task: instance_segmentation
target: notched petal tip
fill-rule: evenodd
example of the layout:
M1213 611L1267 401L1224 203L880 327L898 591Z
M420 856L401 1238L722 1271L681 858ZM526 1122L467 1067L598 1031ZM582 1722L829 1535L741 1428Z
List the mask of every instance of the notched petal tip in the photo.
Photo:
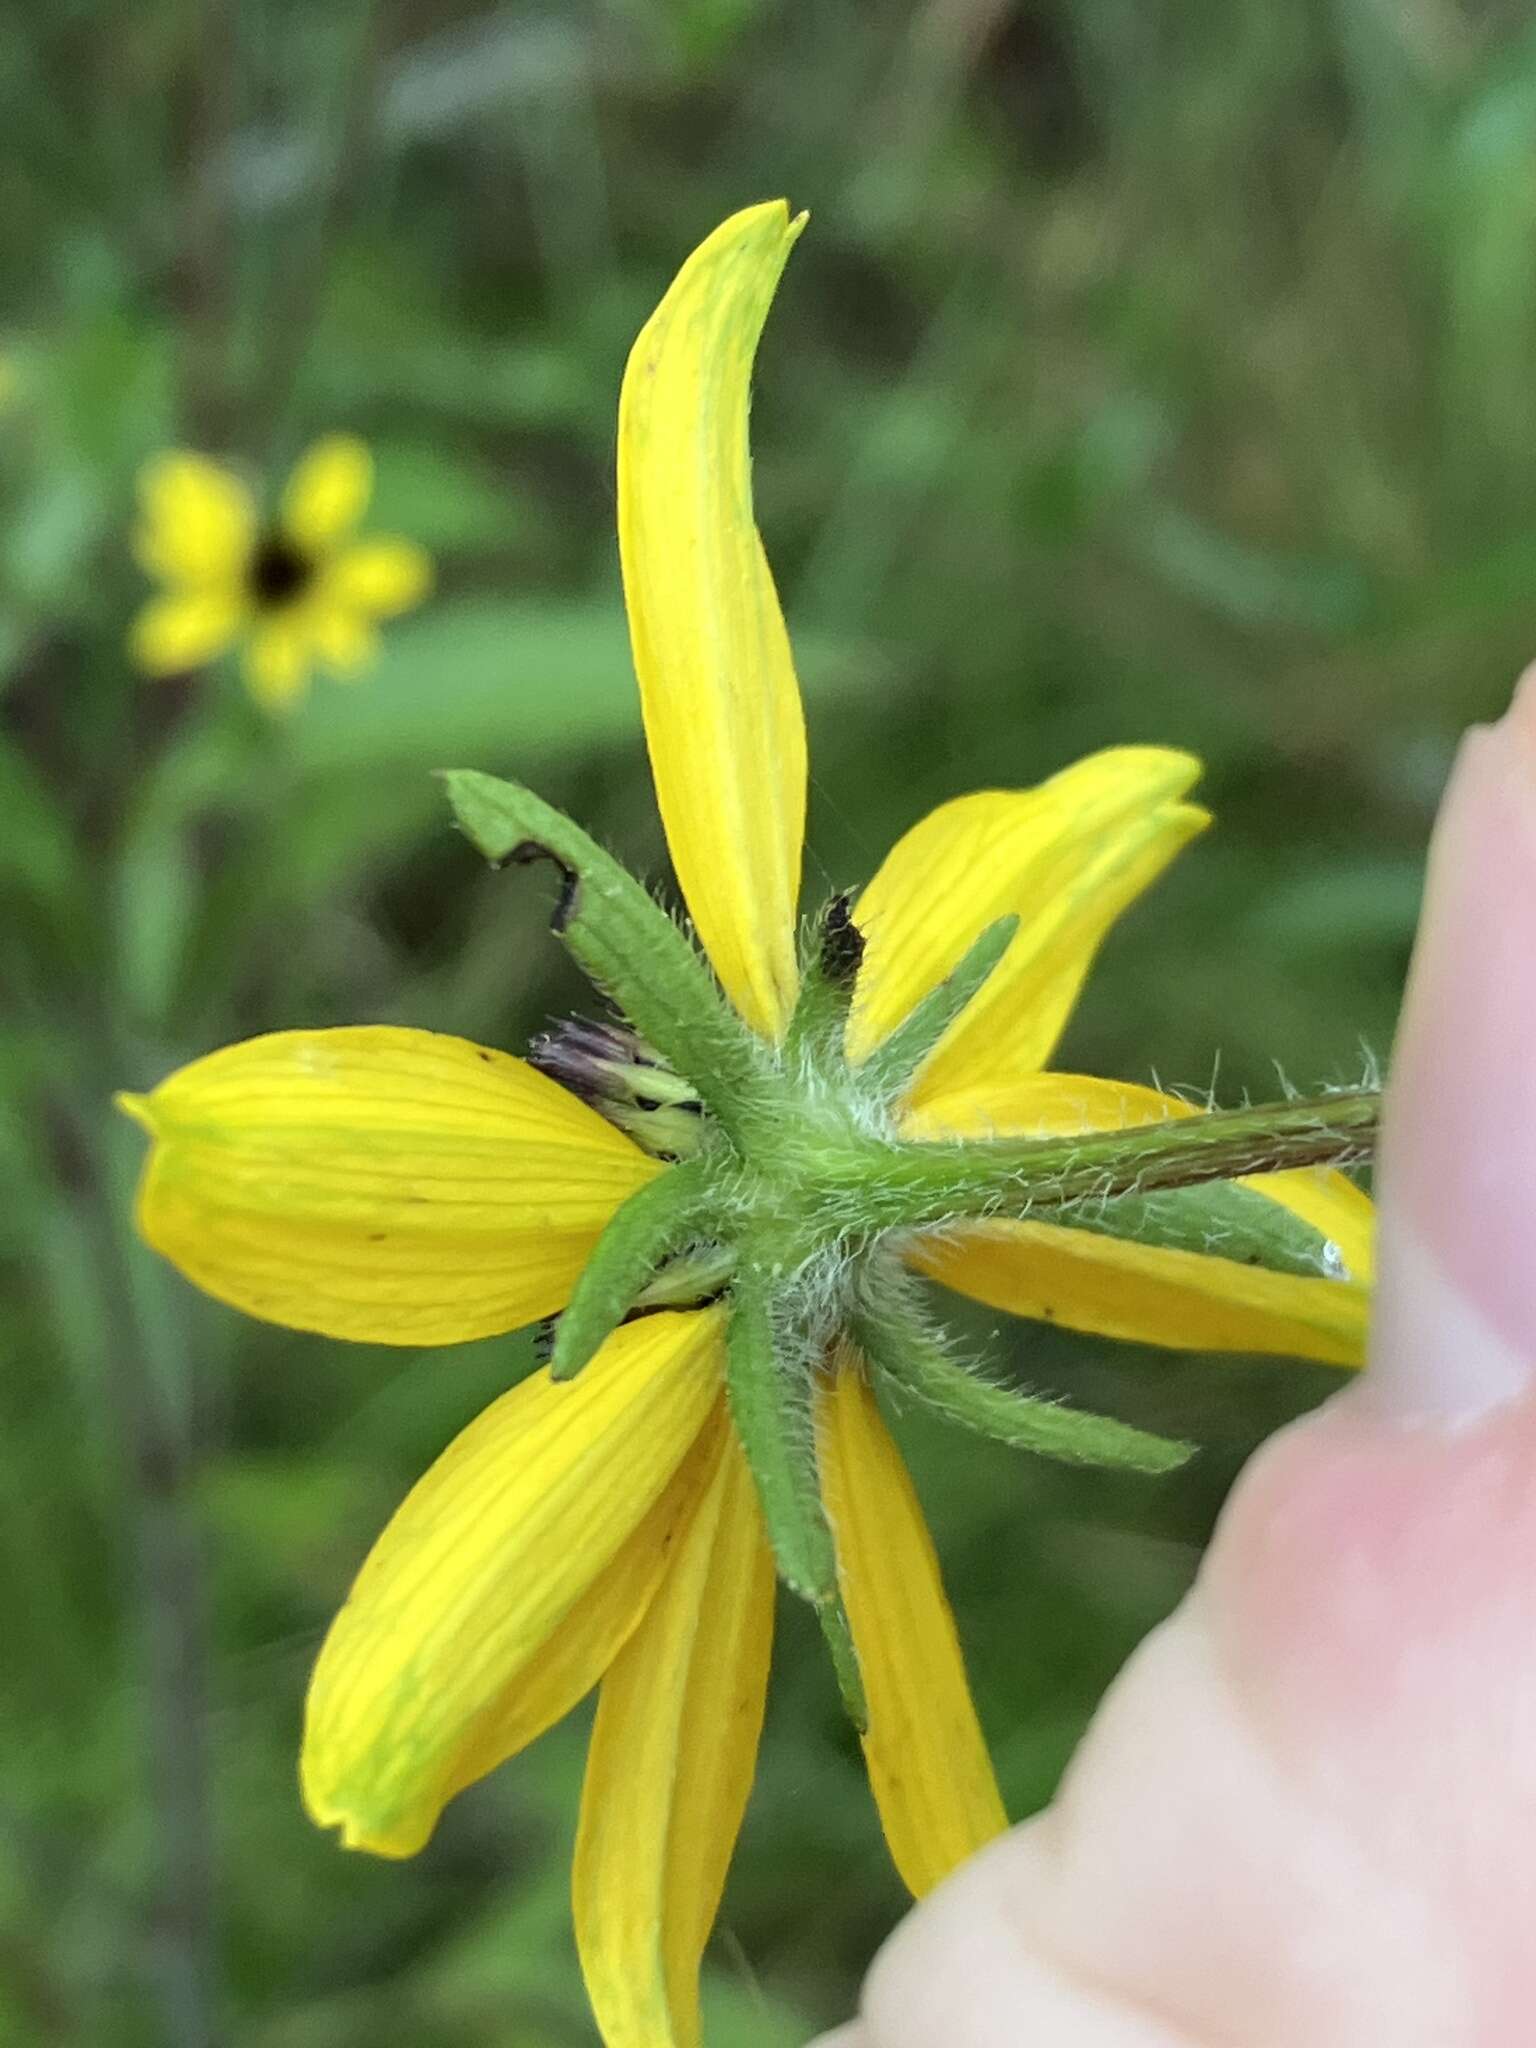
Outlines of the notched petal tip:
M308 1817L318 1828L334 1831L340 1849L397 1861L407 1860L425 1847L434 1831L439 1809L434 1807L425 1818L413 1813L408 1822L397 1818L390 1824L379 1824L315 1793L308 1782L307 1762L301 1764L300 1781L301 1798Z
M124 1091L116 1091L112 1098L113 1106L143 1128L153 1138L160 1136L160 1126L154 1110L152 1097Z

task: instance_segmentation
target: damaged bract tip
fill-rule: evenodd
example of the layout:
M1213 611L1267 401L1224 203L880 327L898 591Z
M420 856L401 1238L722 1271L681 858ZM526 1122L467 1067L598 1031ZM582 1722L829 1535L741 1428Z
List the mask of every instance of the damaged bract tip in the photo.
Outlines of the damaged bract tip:
M550 921L551 931L558 936L565 932L579 907L579 878L575 869L545 845L531 838L518 844L497 863L498 867L528 865L547 859L560 875L559 893Z

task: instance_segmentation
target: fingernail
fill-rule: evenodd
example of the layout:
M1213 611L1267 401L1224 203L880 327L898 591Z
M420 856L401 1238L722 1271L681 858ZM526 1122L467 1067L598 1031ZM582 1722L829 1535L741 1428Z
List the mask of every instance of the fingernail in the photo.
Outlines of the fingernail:
M1536 672L1528 669L1502 722L1468 734L1461 747L1432 841L1424 907L1393 1057L1380 1156L1381 1266L1370 1368L1359 1397L1403 1415L1468 1419L1529 1389L1536 1349L1536 818Z

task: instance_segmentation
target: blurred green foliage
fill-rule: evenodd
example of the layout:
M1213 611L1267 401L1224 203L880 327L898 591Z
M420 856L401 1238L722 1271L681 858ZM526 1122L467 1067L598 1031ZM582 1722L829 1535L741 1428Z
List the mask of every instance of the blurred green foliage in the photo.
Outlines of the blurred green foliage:
M1028 782L1095 745L1146 738L1202 751L1218 825L1114 937L1064 1054L1089 1069L1240 1093L1350 1078L1388 1045L1432 808L1459 727L1498 708L1536 629L1536 35L1516 0L977 0L549 4L65 0L11 15L0 89L0 1141L5 1348L0 1384L0 2043L567 2048L590 2041L564 1903L582 1729L569 1726L456 1805L427 1854L405 1866L345 1856L301 1817L293 1770L307 1663L370 1538L417 1471L528 1359L522 1339L415 1358L285 1334L207 1304L135 1246L126 1221L139 1140L106 1105L200 1050L265 1027L379 1019L429 1025L508 1045L582 1001L529 874L487 875L451 831L428 770L470 764L530 779L644 871L664 872L619 609L610 477L618 380L628 343L686 250L735 206L782 192L814 213L767 332L755 418L759 510L802 654L813 745L809 889L854 883L931 803L982 784ZM1054 1471L914 1426L907 1430L1013 1811L1038 1805L1119 1660L1183 1588L1226 1484L1260 1435L1327 1391L1322 1370L1137 1352L975 1317L971 1335L1025 1379L1205 1444L1193 1468L1160 1484ZM376 522L436 551L442 587L359 686L323 686L290 727L266 728L226 674L148 686L125 667L122 634L142 590L126 546L136 465L166 444L199 445L270 481L310 435L340 426L367 434L380 456ZM841 2012L901 1901L812 1630L785 1612L760 1779L710 1963L712 2042L786 2048Z

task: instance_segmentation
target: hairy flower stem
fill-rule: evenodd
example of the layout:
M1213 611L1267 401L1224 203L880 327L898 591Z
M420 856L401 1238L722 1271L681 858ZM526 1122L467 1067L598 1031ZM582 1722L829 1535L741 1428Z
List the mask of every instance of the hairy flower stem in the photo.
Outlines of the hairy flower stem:
M848 1164L850 1181L857 1180L862 1214L872 1228L921 1227L959 1217L1039 1216L1039 1212L1143 1196L1298 1168L1357 1164L1371 1158L1381 1110L1377 1091L1349 1091L1311 1099L1221 1111L1122 1130L1086 1132L1069 1136L947 1144L900 1142L882 1148L878 1170L872 1155ZM1073 1224L1091 1228L1085 1216L1073 1214Z

